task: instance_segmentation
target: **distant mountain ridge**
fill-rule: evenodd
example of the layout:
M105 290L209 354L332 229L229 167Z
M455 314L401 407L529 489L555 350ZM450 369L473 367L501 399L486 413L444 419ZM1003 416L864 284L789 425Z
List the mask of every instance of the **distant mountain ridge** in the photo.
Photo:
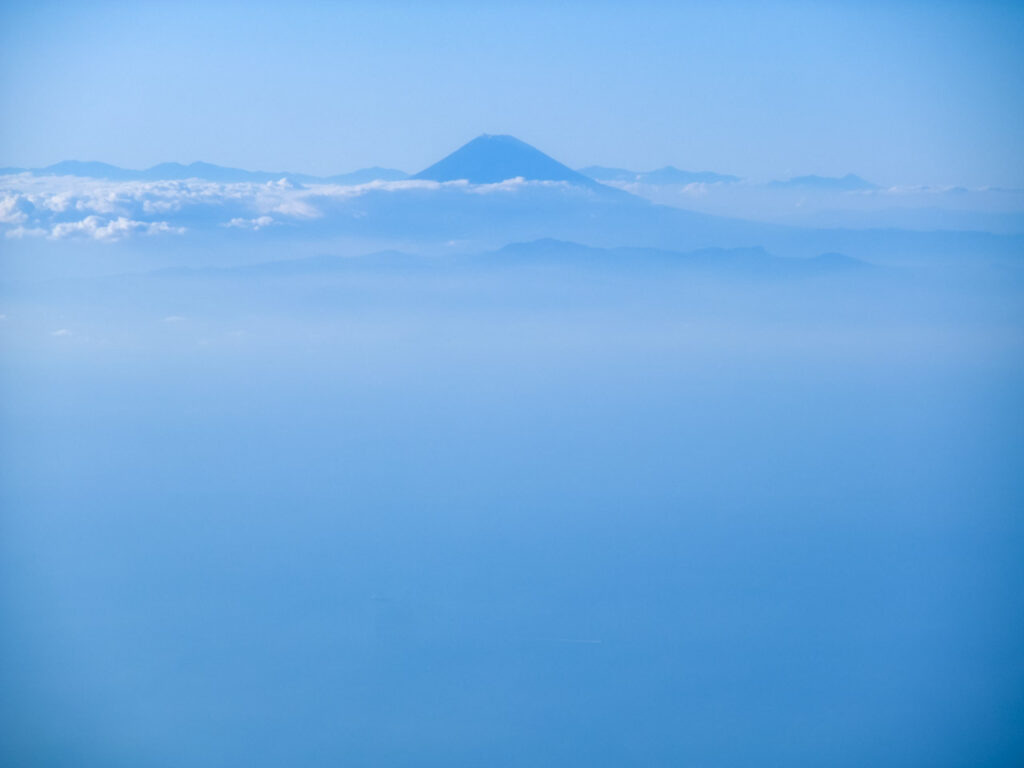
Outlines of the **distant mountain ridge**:
M718 183L727 184L742 181L741 177L707 171L684 171L673 166L669 166L646 172L640 172L622 168L593 165L580 169L579 172L593 179L604 182L637 183L656 185L684 185L694 183ZM851 173L841 177L831 177L815 175L798 176L789 179L769 181L766 186L770 188L781 189L812 189L824 191L863 191L878 190L879 186L857 175Z
M784 180L771 181L768 186L775 188L801 188L823 190L850 191L863 191L878 190L879 186L852 173L841 177L829 177L814 175L799 176Z
M300 183L360 184L375 181L396 181L408 178L408 174L400 170L377 167L361 169L349 173L323 177L314 175L288 172L251 171L201 162L194 162L187 165L175 162L165 162L143 170L126 169L103 162L70 160L39 168L0 168L0 175L26 173L38 176L74 176L115 181L152 181L198 179L226 183L250 182L263 183L284 178Z
M647 172L637 172L626 169L593 165L580 169L580 173L599 181L611 181L656 184L724 183L732 183L740 181L740 177L707 171L698 172L681 170L673 166L667 166Z
M274 260L230 267L176 268L156 270L147 274L154 277L189 278L202 275L235 276L296 276L374 270L444 274L453 270L466 269L547 266L606 270L647 268L685 270L709 277L761 279L870 274L878 268L861 260L836 253L824 253L808 258L778 257L760 247L719 248L713 247L690 250L678 250L644 247L596 247L554 238L542 238L531 241L515 241L499 248L438 258L391 250L378 251L358 256L321 255L296 259Z
M493 259L518 262L559 263L599 266L627 266L639 263L651 265L656 264L703 271L721 275L759 277L819 276L869 271L875 268L862 260L833 252L828 252L805 258L777 257L761 247L738 247L730 248L710 247L684 251L660 248L640 247L624 247L602 248L551 238L543 238L526 242L513 242L484 255Z
M143 170L125 169L105 162L68 160L40 168L0 167L0 175L27 173L37 176L72 176L119 181L152 181L197 179L226 183L264 183L285 178L297 183L356 185L379 181L397 181L406 179L429 180L441 182L464 180L474 184L491 184L517 178L534 181L563 181L578 186L612 192L603 182L636 183L653 185L730 184L743 180L737 176L707 171L685 171L670 165L646 172L639 172L621 168L592 165L576 171L511 135L484 134L473 139L439 161L411 176L400 170L375 166L337 175L322 176L284 171L253 171L201 162L186 164L168 161ZM809 175L768 182L767 187L778 189L811 189L825 191L867 191L879 189L877 185L851 173L841 177Z

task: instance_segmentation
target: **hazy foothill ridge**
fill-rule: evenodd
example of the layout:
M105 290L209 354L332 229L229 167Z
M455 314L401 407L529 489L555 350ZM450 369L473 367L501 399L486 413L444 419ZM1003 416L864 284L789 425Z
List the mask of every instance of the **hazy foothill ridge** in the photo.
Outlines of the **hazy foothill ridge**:
M174 162L165 162L143 170L127 169L101 162L68 160L44 167L36 168L9 167L0 169L0 175L27 173L37 176L73 176L114 181L159 181L196 179L226 183L263 183L284 178L301 183L360 184L375 181L395 181L408 178L408 174L396 169L372 167L330 176L320 176L282 171L277 172L253 171L200 162L185 164Z

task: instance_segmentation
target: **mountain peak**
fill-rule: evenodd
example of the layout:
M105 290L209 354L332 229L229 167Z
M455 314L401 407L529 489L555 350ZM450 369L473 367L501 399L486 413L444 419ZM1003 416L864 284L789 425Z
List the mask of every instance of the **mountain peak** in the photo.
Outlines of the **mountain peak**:
M482 134L433 165L417 174L411 178L439 181L467 180L472 183L495 183L519 177L529 180L565 181L584 186L594 186L593 180L571 169L526 143L510 135Z

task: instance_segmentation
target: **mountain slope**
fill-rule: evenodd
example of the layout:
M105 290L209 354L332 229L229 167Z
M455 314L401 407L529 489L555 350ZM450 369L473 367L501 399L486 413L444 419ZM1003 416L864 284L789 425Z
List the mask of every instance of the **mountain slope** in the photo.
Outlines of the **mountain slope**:
M580 186L595 187L596 182L566 166L533 147L511 136L484 134L474 139L433 165L416 174L411 178L439 181L467 180L479 184L496 183L515 178L544 181L566 181Z

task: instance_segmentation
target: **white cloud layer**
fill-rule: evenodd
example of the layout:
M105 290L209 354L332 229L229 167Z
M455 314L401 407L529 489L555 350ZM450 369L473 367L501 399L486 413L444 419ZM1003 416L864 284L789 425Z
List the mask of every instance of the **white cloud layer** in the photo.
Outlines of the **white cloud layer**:
M275 224L316 220L336 212L339 205L372 193L447 191L481 195L512 192L532 187L547 188L566 186L564 182L538 182L515 178L495 184L474 185L463 181L440 182L424 180L378 181L355 185L320 184L298 185L284 179L263 183L222 183L196 179L156 181L115 181L69 176L37 176L26 173L0 176L0 232L7 238L44 237L54 239L84 237L101 241L116 241L140 235L179 234L194 227L212 226L256 230Z

